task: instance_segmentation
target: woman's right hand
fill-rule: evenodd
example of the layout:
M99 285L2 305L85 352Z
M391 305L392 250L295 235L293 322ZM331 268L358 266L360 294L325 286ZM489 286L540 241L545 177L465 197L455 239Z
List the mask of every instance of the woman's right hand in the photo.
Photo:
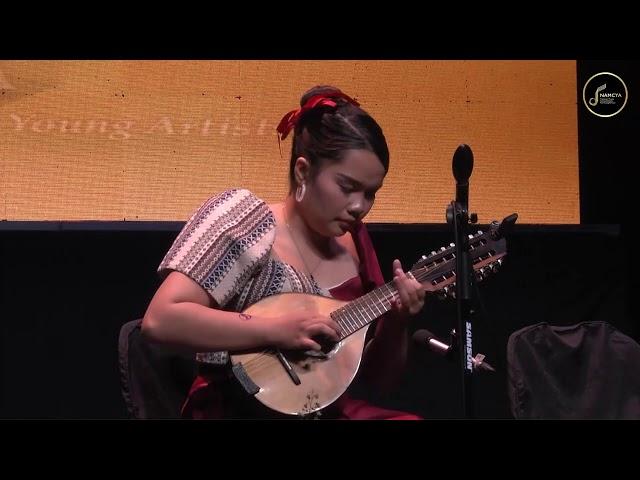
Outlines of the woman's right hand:
M334 320L327 316L316 314L310 314L306 312L297 312L270 319L269 318L270 342L273 346L285 349L315 350L318 351L322 349L321 344L317 342L323 339L328 339L335 342L339 341L339 329L338 325Z

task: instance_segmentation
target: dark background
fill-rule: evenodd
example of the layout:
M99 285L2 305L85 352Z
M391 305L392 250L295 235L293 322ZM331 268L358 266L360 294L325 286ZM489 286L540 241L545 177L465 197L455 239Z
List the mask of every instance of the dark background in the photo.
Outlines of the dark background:
M126 418L126 412L120 391L117 351L118 332L123 323L141 317L159 282L154 271L182 225L178 223L48 223L0 222L0 324L2 328L0 418ZM638 341L640 334L631 290L632 268L637 255L629 237L636 190L633 164L639 159L631 143L640 131L635 86L640 85L637 61L577 61L577 86L581 208L581 226L518 225L508 240L508 255L502 271L479 285L481 306L478 300L474 328L474 352L482 352L498 372L475 375L475 411L478 418L510 418L506 384L506 344L510 334L522 327L544 321L556 325L568 325L587 320L604 320ZM458 366L419 348L412 348L409 373L398 391L388 396L367 395L382 405L413 411L427 418L462 418ZM447 225L370 225L370 229L385 276L389 279L391 260L398 256L406 267L423 255L453 241ZM626 82L630 97L624 111L612 118L595 117L583 106L581 89L588 78L601 71L614 72ZM433 297L413 324L413 329L428 328L446 340L456 321L454 300L438 301ZM478 212L481 224L492 221ZM522 178L522 188L527 188L527 178Z

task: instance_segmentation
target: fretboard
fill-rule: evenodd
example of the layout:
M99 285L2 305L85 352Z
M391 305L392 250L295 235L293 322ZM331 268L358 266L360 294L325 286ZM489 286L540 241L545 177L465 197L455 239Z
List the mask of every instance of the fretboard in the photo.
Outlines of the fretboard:
M397 292L393 282L389 282L364 295L332 312L330 316L333 320L337 322L340 328L340 340L344 338L367 325L387 312L392 309L392 302Z

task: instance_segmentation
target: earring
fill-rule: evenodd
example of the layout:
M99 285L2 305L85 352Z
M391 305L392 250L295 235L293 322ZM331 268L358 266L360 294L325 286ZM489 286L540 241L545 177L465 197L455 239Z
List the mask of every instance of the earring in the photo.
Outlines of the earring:
M304 197L306 190L306 184L302 182L301 186L300 184L296 190L295 197L295 198L298 203L300 203Z

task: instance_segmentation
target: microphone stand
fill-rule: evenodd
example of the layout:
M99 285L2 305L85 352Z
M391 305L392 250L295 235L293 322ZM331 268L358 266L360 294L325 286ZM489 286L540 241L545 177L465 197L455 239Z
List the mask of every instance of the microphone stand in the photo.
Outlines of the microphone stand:
M474 418L473 403L473 387L472 383L473 359L471 306L470 292L473 279L469 258L468 224L477 222L477 214L468 214L468 181L473 168L473 155L468 145L462 144L456 150L453 157L452 167L454 176L456 180L456 200L451 202L446 211L447 223L453 227L456 257L456 280L457 326L452 340L458 354L460 367L462 394L462 405L465 418Z

